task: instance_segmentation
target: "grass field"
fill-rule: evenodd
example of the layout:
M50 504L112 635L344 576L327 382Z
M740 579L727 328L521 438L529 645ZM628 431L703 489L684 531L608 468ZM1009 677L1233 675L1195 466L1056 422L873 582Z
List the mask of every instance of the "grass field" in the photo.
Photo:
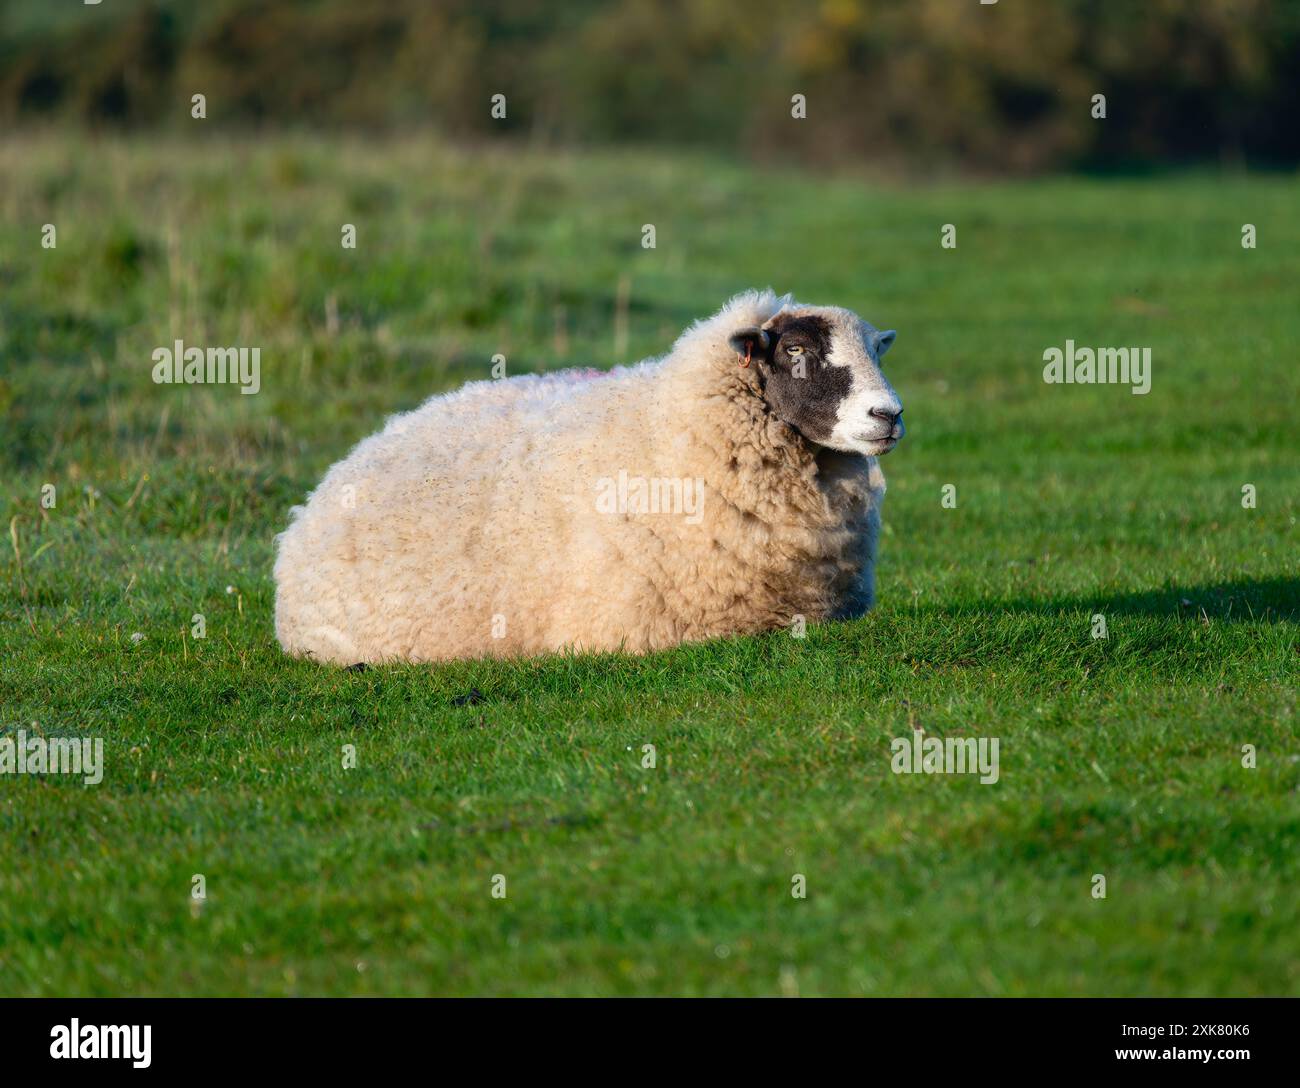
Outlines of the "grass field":
M105 780L0 775L0 990L8 994L1300 994L1300 755L1296 717L1300 221L1293 177L1203 176L913 187L750 171L706 158L454 150L416 139L371 144L297 139L169 143L26 136L0 144L0 399L4 569L0 729L105 738ZM886 369L907 407L908 438L882 463L889 481L876 611L862 620L639 657L585 656L341 672L283 658L272 637L272 538L324 469L392 412L487 373L497 351L514 371L627 361L666 350L679 328L743 287L769 285L900 330ZM262 347L262 391L154 385L150 352L174 341ZM1001 780L891 774L889 741L910 731L1000 738ZM1044 384L1042 353L1066 342L1152 348L1153 390ZM957 225L957 249L939 247L942 224ZM1257 226L1258 249L1241 248L1242 223ZM357 225L357 249L340 247L342 224ZM40 247L44 223L57 226L57 249ZM192 875L205 876L207 900L191 900ZM640 248L645 223L657 226L657 249Z

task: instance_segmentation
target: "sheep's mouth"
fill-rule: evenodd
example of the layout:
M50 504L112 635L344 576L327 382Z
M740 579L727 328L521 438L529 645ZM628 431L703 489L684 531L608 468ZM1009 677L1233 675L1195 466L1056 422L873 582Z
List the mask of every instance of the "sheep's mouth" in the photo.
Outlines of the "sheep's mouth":
M859 440L869 447L869 455L879 456L889 452L898 444L899 438L891 436L878 437L862 436Z

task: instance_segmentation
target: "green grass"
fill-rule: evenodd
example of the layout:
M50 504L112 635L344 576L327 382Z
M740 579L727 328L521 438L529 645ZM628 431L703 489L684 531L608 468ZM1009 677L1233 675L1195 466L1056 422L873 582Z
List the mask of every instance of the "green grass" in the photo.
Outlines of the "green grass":
M1293 178L1240 176L913 187L750 171L704 158L455 151L417 139L368 144L303 139L176 144L25 136L0 145L0 388L4 568L0 729L105 737L104 783L0 775L0 990L9 994L1300 994L1300 776L1296 692L1300 229ZM851 307L900 334L887 368L907 407L908 437L890 457L877 611L862 620L635 657L587 656L341 672L283 658L272 637L272 537L325 468L390 413L477 376L503 351L511 371L613 362L620 280L628 291L626 360L665 350L680 327L750 285ZM262 393L152 384L150 351L174 340L262 347ZM1001 780L891 774L889 741L916 724L933 734L999 737ZM1065 342L1152 347L1153 391L1043 384L1042 351ZM209 898L193 909L190 878L204 874ZM358 250L339 247L341 224L358 225ZM942 224L957 224L958 249L939 248ZM1244 222L1257 225L1259 249L1240 248ZM642 224L656 224L658 249L640 248ZM45 222L57 225L57 250L38 245ZM1091 638L1092 614L1106 615L1109 639ZM188 637L193 613L206 616L207 639ZM1242 744L1258 747L1258 769L1241 767ZM507 899L489 895L495 873L507 876ZM791 898L793 874L807 877L807 899Z

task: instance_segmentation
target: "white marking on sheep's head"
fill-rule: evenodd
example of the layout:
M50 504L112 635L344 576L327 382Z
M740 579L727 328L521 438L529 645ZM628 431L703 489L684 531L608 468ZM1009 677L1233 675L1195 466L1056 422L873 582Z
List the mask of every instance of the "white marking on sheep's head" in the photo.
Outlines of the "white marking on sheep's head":
M847 309L796 305L784 308L759 327L741 328L730 337L730 344L742 361L747 358L755 362L763 398L773 413L812 443L840 451L879 456L892 450L904 433L901 401L881 370L880 359L895 340L894 331L881 332Z

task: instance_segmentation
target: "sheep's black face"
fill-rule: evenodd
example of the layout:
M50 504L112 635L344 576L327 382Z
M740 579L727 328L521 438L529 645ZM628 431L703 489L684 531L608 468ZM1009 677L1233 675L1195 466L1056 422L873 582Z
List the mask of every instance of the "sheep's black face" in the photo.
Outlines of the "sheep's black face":
M758 329L744 329L731 337L731 346L743 357L748 353L757 363L764 399L774 414L815 444L842 451L878 455L891 451L903 434L901 403L880 369L879 359L893 342L894 332L879 332L848 310L804 307L783 310Z

